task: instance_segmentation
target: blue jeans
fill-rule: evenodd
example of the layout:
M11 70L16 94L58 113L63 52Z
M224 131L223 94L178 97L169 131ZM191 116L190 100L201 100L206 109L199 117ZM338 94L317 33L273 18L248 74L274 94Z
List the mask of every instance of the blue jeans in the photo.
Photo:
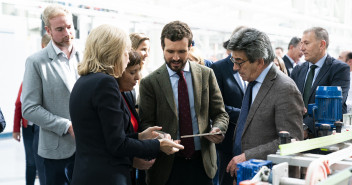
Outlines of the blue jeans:
M33 147L35 163L37 170L39 178L40 184L41 185L45 185L45 171L44 162L44 158L38 155L38 151L39 133L40 127L36 125L34 125L34 132Z
M26 185L34 185L34 183L36 176L36 168L34 156L33 147L34 129L34 127L29 125L28 124L27 128L23 127L22 128L23 141L24 145L26 161Z
M30 126L32 125L28 125L27 128L22 127L23 141L25 150L26 162L26 184L29 185L34 185L35 179L37 173L36 172L38 169L39 180L41 185L45 185L44 163L44 159L38 155L37 150L38 152L38 149L39 127L36 125Z

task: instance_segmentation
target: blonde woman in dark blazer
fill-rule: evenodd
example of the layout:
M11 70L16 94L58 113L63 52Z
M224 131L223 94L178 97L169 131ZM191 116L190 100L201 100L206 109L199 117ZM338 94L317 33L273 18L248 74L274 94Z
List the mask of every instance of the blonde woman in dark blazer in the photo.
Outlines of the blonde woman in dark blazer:
M79 65L78 70L81 77L76 83L72 91L70 99L70 113L76 138L76 144L77 148L72 183L74 185L79 185L83 184L88 185L104 184L115 185L131 185L130 170L133 157L146 158L155 158L158 154L160 150L167 154L171 154L184 147L168 139L151 139L159 134L153 132L161 127L152 127L141 133L132 133L130 121L130 113L122 98L116 78L122 75L129 61L128 54L130 41L125 32L118 28L110 25L101 25L91 31L87 39L83 61Z

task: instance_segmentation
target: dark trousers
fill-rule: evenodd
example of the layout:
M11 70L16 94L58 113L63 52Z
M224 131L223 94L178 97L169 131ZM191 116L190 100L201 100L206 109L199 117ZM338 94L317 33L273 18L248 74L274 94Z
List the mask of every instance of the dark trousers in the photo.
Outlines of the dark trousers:
M193 159L185 159L181 157L175 156L175 158L173 164L171 173L167 182L166 185L195 185L199 184L204 185L213 185L212 179L209 178L206 173L204 169L202 158L201 156L197 158Z
M231 177L230 173L227 173L226 170L227 166L231 160L233 156L232 154L226 153L227 152L218 151L219 161L219 184L222 185L232 185L234 180L234 177Z
M41 185L45 185L45 171L44 162L44 158L38 155L38 150L39 134L39 130L40 130L39 126L35 125L34 126L34 130L33 147L35 163L37 170L39 178L40 184Z
M219 156L217 152L217 164L218 168L215 175L213 179L213 185L219 185Z
M60 159L58 160L54 159L50 159L44 158L45 171L46 183L48 185L68 185L71 183L73 171L75 155L72 156L66 159Z
M136 172L137 176L136 183L138 185L146 185L146 175L145 170L137 170L137 174Z
M22 128L23 141L24 145L26 162L26 185L34 185L34 183L36 176L36 166L34 157L33 146L34 131L34 127L30 125L28 125L27 128L23 127Z

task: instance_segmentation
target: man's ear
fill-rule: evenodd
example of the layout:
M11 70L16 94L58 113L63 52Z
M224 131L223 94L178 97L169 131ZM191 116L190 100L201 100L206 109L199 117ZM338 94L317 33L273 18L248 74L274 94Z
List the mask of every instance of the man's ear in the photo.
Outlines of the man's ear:
M49 27L47 26L45 26L45 29L48 35L51 35L51 31Z
M320 47L321 45L322 49L326 49L326 41L325 40L321 40L320 43Z
M262 66L266 65L263 63L265 63L263 58L259 59L258 58L259 65L264 65Z

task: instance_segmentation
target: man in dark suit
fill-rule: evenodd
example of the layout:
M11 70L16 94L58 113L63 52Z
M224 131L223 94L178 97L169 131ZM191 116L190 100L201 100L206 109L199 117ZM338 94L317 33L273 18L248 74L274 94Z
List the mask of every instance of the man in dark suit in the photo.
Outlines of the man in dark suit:
M245 28L234 34L231 38L228 47L232 52L231 60L235 64L233 69L238 71L242 79L249 82L242 103L241 111L236 125L234 145L234 156L228 165L227 170L233 177L237 164L250 159L266 159L268 154L272 154L276 152L280 141L279 140L278 132L283 131L287 131L291 134L292 138L299 140L303 139L302 119L304 108L302 98L293 80L283 73L279 72L279 70L273 62L275 56L269 38L265 33L253 28Z
M233 70L234 64L230 61L231 55L230 53L227 58L218 61L211 65L217 79L218 84L224 100L225 108L226 112L228 113L230 118L227 132L226 133L223 142L217 145L217 149L219 160L219 185L231 184L233 182L233 178L226 172L226 168L232 157L233 136L242 103L242 101L246 87L245 83L242 79L238 72ZM227 46L229 41L225 41L223 46L227 51Z
M210 68L191 62L187 60L193 36L191 31L187 24L179 21L175 21L165 25L162 31L161 38L161 43L166 64L165 64L149 75L141 80L140 87L140 101L139 108L142 128L147 128L151 126L161 126L164 132L169 133L173 139L180 139L180 136L187 135L207 133L226 132L228 123L228 115L225 110L222 97L213 72ZM211 136L201 137L181 138L181 143L186 148L181 152L169 156L161 154L157 157L155 163L147 172L147 184L154 185L193 185L195 184L210 185L217 169L215 143L219 143L223 140L224 136L220 134ZM210 118L212 121L212 126L209 122Z
M315 103L315 98L316 88L319 86L340 86L342 89L343 100L342 109L342 113L346 113L347 111L346 101L348 92L350 87L350 79L349 66L345 63L335 59L327 54L327 50L329 43L329 37L328 33L324 28L318 27L314 27L304 31L301 42L301 49L304 54L306 62L301 65L296 67L292 72L291 77L295 82L303 97L306 109L308 104ZM304 122L309 128L314 138L316 135L315 130L315 126L313 120L309 115L305 115Z
M290 41L288 47L288 51L286 55L283 58L284 63L287 70L288 76L290 76L294 67L299 64L300 58L301 58L303 54L301 50L300 49L300 43L301 39L297 37L293 37Z

